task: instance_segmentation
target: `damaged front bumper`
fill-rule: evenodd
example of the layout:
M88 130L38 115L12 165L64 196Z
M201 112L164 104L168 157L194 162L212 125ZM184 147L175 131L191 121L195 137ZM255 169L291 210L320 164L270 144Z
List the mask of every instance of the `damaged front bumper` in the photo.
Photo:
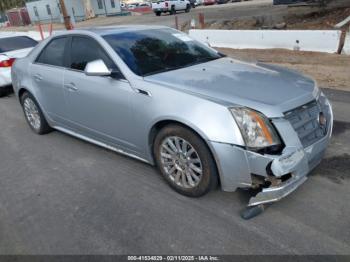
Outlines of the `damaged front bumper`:
M261 191L250 199L248 206L254 206L278 201L291 193L304 183L307 179L308 173L320 163L327 147L332 133L333 123L333 116L331 106L327 100L327 132L324 137L307 147L303 147L297 133L294 130L290 122L283 118L274 120L273 123L283 139L285 143L285 147L280 155L259 154L236 146L216 143L212 143L215 153L215 158L217 159L222 189L225 191L233 191L237 188L257 188L254 177L258 177L262 182L259 187Z

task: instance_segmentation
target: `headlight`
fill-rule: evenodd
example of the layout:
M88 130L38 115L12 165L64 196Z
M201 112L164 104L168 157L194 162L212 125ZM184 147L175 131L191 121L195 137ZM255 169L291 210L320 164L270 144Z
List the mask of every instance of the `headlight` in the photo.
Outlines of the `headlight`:
M236 107L234 108L229 108L234 117L240 129L245 142L247 147L256 148L260 148L272 146L282 144L274 128L266 117L260 113L251 109L243 107Z

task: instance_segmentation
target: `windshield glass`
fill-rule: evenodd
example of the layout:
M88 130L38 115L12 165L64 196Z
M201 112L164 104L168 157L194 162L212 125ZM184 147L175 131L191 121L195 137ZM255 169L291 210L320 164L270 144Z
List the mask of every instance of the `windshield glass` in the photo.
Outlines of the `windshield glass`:
M168 71L214 60L222 57L219 53L198 42L193 40L184 34L172 29L151 29L149 30L143 30L107 35L103 37L112 47L134 73L141 76L145 76L162 72Z
M17 37L12 37L0 38L0 53L10 52L11 51L23 49L32 47L36 46L38 42L28 37L24 36L15 36Z

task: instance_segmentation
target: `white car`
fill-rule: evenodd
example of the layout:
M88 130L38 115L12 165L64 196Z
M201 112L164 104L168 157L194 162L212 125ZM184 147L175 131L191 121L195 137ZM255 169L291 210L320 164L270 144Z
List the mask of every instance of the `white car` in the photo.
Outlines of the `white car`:
M15 59L24 57L31 51L33 47L37 45L38 42L31 38L27 36L13 35L8 35L4 36L0 36L0 97L4 96L7 92L12 83L11 76L11 68L15 60Z
M182 11L189 12L191 8L191 5L190 1L186 0L162 0L160 1L152 2L152 9L154 13L158 16L160 16L162 12L163 13L169 13L172 15L174 14L178 11Z

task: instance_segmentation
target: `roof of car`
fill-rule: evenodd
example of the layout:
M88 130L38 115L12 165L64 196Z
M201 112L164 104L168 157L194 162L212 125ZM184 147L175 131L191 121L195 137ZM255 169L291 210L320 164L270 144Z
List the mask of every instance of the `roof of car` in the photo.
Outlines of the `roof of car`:
M105 35L116 34L134 31L160 29L169 28L165 26L155 26L135 25L125 25L123 26L111 26L99 27L83 28L79 28L75 30L76 32L87 31L95 33L102 36Z

